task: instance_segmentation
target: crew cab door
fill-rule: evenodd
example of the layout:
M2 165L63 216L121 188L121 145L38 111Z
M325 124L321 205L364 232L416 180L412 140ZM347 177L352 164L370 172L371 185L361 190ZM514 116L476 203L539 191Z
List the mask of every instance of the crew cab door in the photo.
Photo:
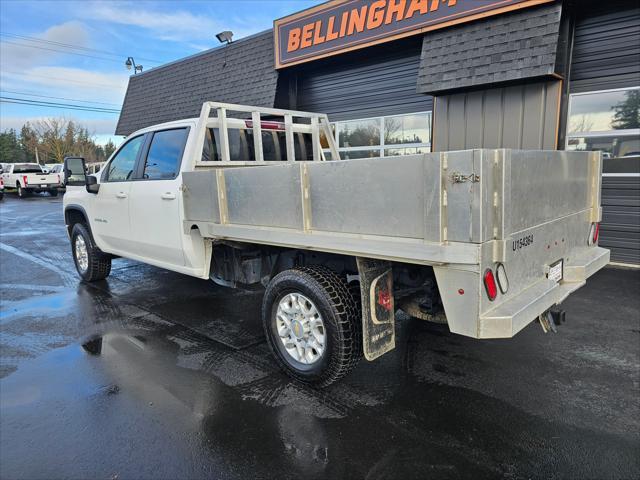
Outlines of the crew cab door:
M180 266L185 266L182 239L181 200L180 191L181 180L180 171L181 162L189 131L188 127L161 130L150 133L136 173L136 180L132 183L130 193L130 211L132 247L134 255L151 259L153 263Z
M130 202L129 198L131 187L135 174L135 168L143 150L146 135L139 135L127 141L110 160L102 177L99 190L94 199L90 214L90 221L93 235L99 247L111 253L125 254L131 252Z

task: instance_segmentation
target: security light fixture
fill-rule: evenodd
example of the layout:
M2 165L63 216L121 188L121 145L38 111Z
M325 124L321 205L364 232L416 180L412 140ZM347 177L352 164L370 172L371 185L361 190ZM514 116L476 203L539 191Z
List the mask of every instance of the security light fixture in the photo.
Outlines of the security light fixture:
M125 63L127 70L131 70L132 65L134 68L134 74L141 73L143 69L143 65L136 65L135 61L134 61L133 57L128 57Z
M233 32L231 31L224 31L217 34L216 37L220 43L224 43L226 42L228 44L232 43Z

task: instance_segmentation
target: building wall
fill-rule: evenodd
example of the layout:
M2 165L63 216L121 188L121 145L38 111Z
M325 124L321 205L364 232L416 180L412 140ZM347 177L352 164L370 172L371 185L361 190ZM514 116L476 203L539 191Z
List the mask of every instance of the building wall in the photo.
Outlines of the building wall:
M576 19L570 83L570 93L594 92L640 86L640 7L637 2L626 0L613 0L600 4L590 4L588 8L578 9ZM611 261L640 265L640 173L638 157L625 159L605 158L602 191L603 219L601 225L600 245L611 249ZM640 132L630 132L638 138Z
M415 112L430 111L432 107L432 97L417 93L416 88L422 43L422 38L418 36L314 62L285 70L293 85L296 108L301 110L327 113L331 121L355 119Z
M604 1L600 7L591 6L582 10L578 8L575 28L570 87L571 92L581 92L635 86L640 85L640 8L637 2L628 0L622 1Z
M557 132L561 81L551 81L526 84L446 95L437 97L435 103L432 147L433 151L459 150L473 148L553 149L557 149Z

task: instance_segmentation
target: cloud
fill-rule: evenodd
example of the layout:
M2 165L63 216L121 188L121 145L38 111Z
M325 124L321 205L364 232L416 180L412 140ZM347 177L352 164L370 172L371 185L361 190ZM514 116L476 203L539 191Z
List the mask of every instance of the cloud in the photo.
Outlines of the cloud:
M50 63L68 54L50 50L64 50L63 46L31 41L25 39L10 37L4 37L0 45L0 56L3 69L8 67L14 70L23 69L41 63ZM79 22L73 21L53 26L42 33L31 36L48 41L75 45L82 47L89 47L89 35L85 25Z
M254 17L248 10L244 16L229 16L229 8L232 8L228 2L223 2L218 5L213 2L212 7L223 11L218 16L209 11L204 11L199 16L185 10L174 10L170 12L148 8L141 8L139 3L125 2L94 2L86 4L81 14L86 18L104 22L137 27L150 31L157 39L181 42L195 42L192 48L199 49L205 47L197 42L204 40L209 41L207 49L217 45L214 37L216 33L231 28L234 32L235 40L270 27L274 18L269 15ZM249 2L244 8L254 8L253 2ZM216 18L225 18L224 22L213 20Z
M164 12L156 10L146 10L138 7L134 4L123 4L97 3L93 2L84 13L87 18L119 24L139 27L154 32L160 39L167 40L182 41L212 38L217 29L216 22L205 16L197 16L187 11L180 11Z

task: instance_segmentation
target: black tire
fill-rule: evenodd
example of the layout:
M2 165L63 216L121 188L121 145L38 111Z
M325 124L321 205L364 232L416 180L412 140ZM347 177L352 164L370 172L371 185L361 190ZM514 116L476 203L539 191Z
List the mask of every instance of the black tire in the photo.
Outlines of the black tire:
M17 195L18 193L19 198L25 198L27 195L28 197L28 191L22 187L20 183L18 181L16 185L17 191Z
M272 279L268 285L264 296L262 308L263 325L269 346L280 367L292 377L299 381L321 387L326 387L349 373L356 365L362 356L362 322L359 314L360 310L344 279L328 268L321 266L296 267L282 272ZM322 317L325 328L325 349L321 357L312 364L299 363L288 354L277 332L276 314L279 303L288 293L301 293L313 302Z
M53 189L49 190L49 193L51 197L57 197L58 195L58 190L56 189Z
M0 190L0 200L2 200L4 195L4 192Z
M81 223L76 223L72 229L71 240L72 254L77 271L83 281L92 282L105 279L110 274L111 268L111 258L103 253L97 248L87 227ZM84 270L80 265L79 261L76 255L76 243L79 236L85 243L87 255L87 266Z

